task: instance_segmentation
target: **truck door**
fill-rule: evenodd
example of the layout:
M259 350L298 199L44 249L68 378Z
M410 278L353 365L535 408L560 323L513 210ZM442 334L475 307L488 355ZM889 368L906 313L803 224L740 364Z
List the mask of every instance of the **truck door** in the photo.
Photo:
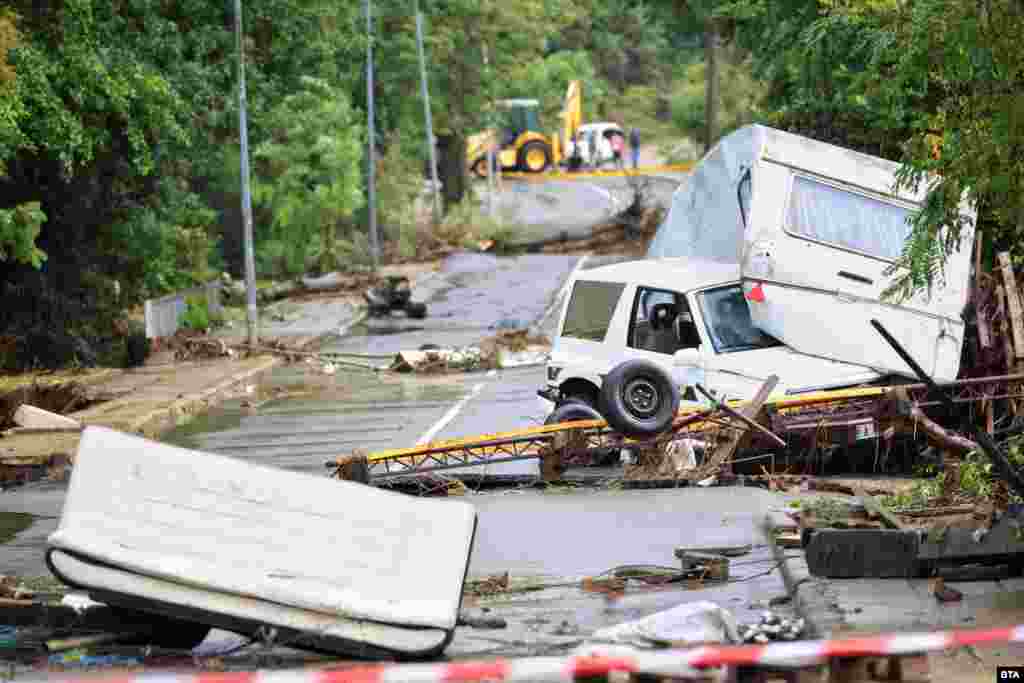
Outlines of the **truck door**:
M946 269L947 284L929 299L924 293L898 304L882 302L882 293L892 281L884 272L899 257L910 228L908 221L916 207L794 170L780 164L764 162L757 181L773 188L788 188L780 229L758 229L759 239L747 248L741 272L753 324L799 352L909 376L913 373L871 326L870 319L878 318L936 380L954 380L958 372L964 328L960 313L965 304L973 229L964 238L965 247L951 257ZM758 194L767 188L755 188L754 212L758 211Z
M703 369L700 364L681 366L675 364L674 353L684 349L698 349L701 345L701 339L685 296L680 293L662 289L638 287L634 300L627 335L625 355L630 358L640 358L654 362L669 372L680 388L681 396L684 402L701 400L692 387L697 382L704 383Z

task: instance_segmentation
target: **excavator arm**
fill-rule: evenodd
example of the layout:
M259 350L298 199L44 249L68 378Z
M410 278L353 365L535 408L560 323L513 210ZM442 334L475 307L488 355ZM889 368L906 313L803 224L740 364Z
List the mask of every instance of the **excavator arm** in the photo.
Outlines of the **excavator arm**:
M580 80L574 80L569 83L564 101L562 110L559 115L562 122L562 129L559 134L552 136L554 151L554 163L559 164L562 160L563 156L568 149L578 129L582 123L582 89Z

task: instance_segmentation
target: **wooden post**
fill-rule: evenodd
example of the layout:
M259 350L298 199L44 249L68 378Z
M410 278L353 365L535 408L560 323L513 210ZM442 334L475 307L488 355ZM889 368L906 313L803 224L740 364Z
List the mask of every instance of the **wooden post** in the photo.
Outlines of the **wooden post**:
M707 459L705 465L697 470L702 473L702 477L714 475L722 465L730 461L733 456L749 438L753 431L749 424L745 424L745 430L731 430L718 444ZM752 400L743 406L740 411L741 415L750 420L757 420L765 402L780 380L777 375L772 375L766 380Z
M998 257L1002 273L1007 303L1007 309L1009 316L1016 359L1024 359L1024 308L1021 303L1020 297L1008 252L1001 252Z
M1003 341L1008 373L1015 373L1015 356L1010 331L1009 317L1007 313L1005 292L1004 288L1001 284L997 284L996 288L997 302L997 310L1001 319L999 327L1000 335Z

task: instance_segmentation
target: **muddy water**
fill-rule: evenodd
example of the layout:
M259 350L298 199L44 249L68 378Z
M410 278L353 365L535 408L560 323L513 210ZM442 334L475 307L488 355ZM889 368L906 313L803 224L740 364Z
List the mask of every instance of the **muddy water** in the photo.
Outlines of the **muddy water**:
M317 368L298 365L279 368L267 376L247 395L230 400L199 418L165 436L163 440L174 444L232 456L258 463L317 474L327 474L324 462L357 449L370 452L415 441L421 430L463 395L463 378L447 377L424 380L410 376L362 371L340 372L334 375L318 374Z

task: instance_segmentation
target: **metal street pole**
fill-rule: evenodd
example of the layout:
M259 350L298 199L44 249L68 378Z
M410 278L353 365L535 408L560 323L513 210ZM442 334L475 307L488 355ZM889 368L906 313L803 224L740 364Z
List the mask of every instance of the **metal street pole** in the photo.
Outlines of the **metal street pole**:
M256 346L258 342L258 315L256 292L251 198L246 103L245 66L241 0L235 0L235 25L236 43L239 66L239 91L240 160L245 271L247 299L246 310L247 314L248 342L250 346Z
M371 0L365 0L365 6L367 26L367 91L368 141L368 166L369 235L373 267L375 271L378 267L379 255L379 244L377 228L375 176L376 171L374 98L373 63L373 36Z
M489 217L493 218L495 211L495 199L496 191L494 173L496 169L495 158L495 148L501 134L497 127L494 117L495 112L492 112L491 120L487 129L493 133L488 148L487 156L488 204L487 212ZM485 78L489 87L491 83L489 69L489 53L487 43L482 44L482 55L486 74ZM488 93L490 94L492 88L488 87ZM491 101L492 108L495 102Z
M416 33L420 66L421 86L421 92L424 105L426 136L432 183L432 211L433 223L435 227L440 224L440 204L439 187L435 149L436 145L432 125L432 118L426 70L423 40L423 21L422 14L419 10L417 1L415 6L416 20Z

